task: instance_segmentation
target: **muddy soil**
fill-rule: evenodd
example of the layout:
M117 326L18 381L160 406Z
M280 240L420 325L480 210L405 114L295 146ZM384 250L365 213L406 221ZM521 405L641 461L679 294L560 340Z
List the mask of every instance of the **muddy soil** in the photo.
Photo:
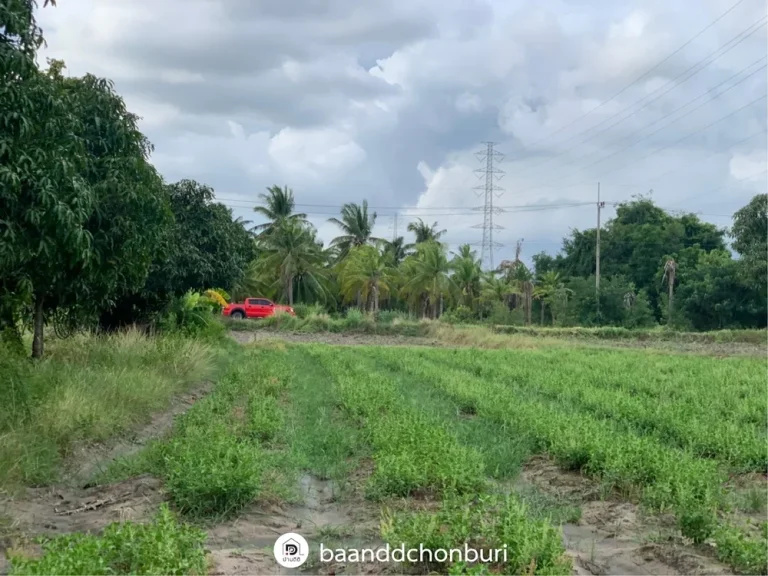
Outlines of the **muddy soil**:
M274 560L273 545L280 535L290 532L301 534L309 543L312 553L300 572L315 574L333 574L343 572L353 574L386 573L391 567L373 563L339 565L332 562L324 563L319 562L319 542L323 543L325 547L364 548L376 549L383 544L378 535L380 514L377 507L355 495L342 501L338 500L338 490L332 483L305 474L300 480L303 503L283 507L275 506L254 505L242 513L234 520L213 526L208 531L208 547L211 553L212 574L295 574L295 569L282 568Z
M532 486L545 493L572 501L578 501L582 512L578 522L564 524L562 528L566 553L573 558L574 574L587 575L619 574L626 575L714 575L733 574L730 568L720 563L707 553L684 543L676 534L673 519L644 517L638 506L630 502L622 501L609 494L604 498L599 497L605 493L595 482L577 473L563 471L552 461L544 457L534 457L525 466L520 479L520 486Z
M114 521L145 521L155 514L160 503L165 499L159 480L150 476L139 476L119 483L86 489L56 487L27 489L23 498L10 499L0 502L0 517L10 518L10 523L0 530L0 575L7 572L6 551L12 550L26 554L36 554L39 548L31 543L33 538L40 535L54 536L74 532L99 531Z

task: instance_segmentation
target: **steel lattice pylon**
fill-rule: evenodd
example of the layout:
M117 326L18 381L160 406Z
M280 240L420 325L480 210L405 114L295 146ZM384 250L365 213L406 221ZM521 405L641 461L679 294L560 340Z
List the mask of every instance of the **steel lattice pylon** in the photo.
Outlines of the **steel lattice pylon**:
M500 208L494 207L493 202L494 196L499 197L503 194L503 189L494 184L503 177L504 171L494 167L494 162L499 162L504 158L503 154L495 150L495 142L485 142L486 149L475 154L480 161L485 163L485 167L474 170L480 180L484 179L484 183L474 188L479 196L484 196L484 205L473 209L474 210L483 212L483 223L473 226L473 228L482 228L483 232L481 245L481 262L491 270L494 270L493 251L504 245L493 241L493 231L504 228L493 223L493 215L505 212Z

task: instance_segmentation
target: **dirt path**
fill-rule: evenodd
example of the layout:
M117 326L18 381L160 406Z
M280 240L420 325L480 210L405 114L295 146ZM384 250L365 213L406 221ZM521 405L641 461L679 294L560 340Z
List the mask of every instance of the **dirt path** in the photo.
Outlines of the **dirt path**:
M301 343L319 343L335 345L360 345L383 346L443 346L446 345L434 339L418 337L377 335L369 334L339 333L324 332L320 333L302 333L259 331L248 332L242 331L231 331L230 336L240 343L245 344L263 341L278 340Z
M681 353L721 357L740 356L765 357L766 351L763 345L747 343L701 343L666 341L662 342L635 340L605 340L577 338L549 338L543 339L539 337L510 337L508 346L495 341L491 348L497 349L528 348L541 348L557 344L598 348L641 349L666 353ZM336 345L459 347L472 347L473 343L460 341L455 342L425 337L386 335L324 332L313 333L256 330L252 331L230 331L230 337L243 344L255 342L276 340L300 343L319 343Z

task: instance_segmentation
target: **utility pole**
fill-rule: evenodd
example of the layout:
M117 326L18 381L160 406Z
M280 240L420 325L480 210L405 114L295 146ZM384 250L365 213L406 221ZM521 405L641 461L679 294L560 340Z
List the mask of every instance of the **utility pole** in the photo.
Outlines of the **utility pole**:
M397 238L398 226L398 214L396 211L393 216L393 240L394 242Z
M600 232L601 224L601 209L604 208L605 203L600 201L600 184L598 181L597 188L597 217L596 240L596 301L598 320L600 316L600 298L599 300L600 288L599 286L600 282Z
M494 270L493 257L493 251L503 245L493 241L493 230L504 228L493 223L493 214L499 214L505 210L493 206L493 196L500 197L503 193L503 189L495 185L495 181L500 180L504 174L503 170L496 169L493 162L503 160L503 154L494 150L495 142L485 142L486 150L476 153L478 160L485 162L485 167L474 170L479 179L484 179L485 183L475 188L476 194L484 196L484 205L472 209L476 211L482 211L484 215L483 223L473 226L473 228L482 228L483 234L481 244L481 261L487 264L490 270Z

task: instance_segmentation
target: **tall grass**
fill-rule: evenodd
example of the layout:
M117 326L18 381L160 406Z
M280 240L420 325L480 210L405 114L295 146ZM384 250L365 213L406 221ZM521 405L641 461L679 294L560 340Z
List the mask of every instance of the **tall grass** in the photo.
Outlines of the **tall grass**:
M109 336L81 335L65 340L51 340L47 357L36 363L0 348L0 480L0 486L9 486L20 483L38 485L55 480L62 462L77 443L104 441L148 420L151 413L166 408L173 395L210 376L214 367L214 353L210 346L196 340L176 336L147 337L136 330Z

